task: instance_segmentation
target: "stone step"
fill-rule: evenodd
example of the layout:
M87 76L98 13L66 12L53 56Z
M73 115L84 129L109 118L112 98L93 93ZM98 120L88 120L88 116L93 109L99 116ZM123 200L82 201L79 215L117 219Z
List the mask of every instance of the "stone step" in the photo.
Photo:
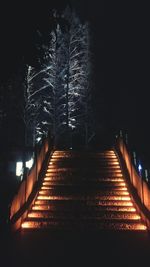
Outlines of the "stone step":
M51 211L70 212L70 210L73 210L73 212L86 212L84 211L91 212L106 212L106 213L110 211L111 212L134 212L137 210L132 206L111 206L97 205L93 203L93 205L89 205L84 202L73 202L51 201L50 204L42 204L41 202L38 204L33 205L31 211Z
M90 196L97 196L95 197L107 195L108 196L128 196L129 194L127 191L119 190L116 187L114 190L110 190L106 189L102 191L103 190L87 187L88 188L80 187L76 187L74 188L73 186L69 187L61 187L61 188L56 186L56 187L49 188L45 189L47 187L42 187L42 189L40 190L38 195L45 196L49 195L53 196L58 195L62 196L65 195L69 196L70 195L74 196L75 195L79 195L81 194L85 196L89 195Z
M131 223L126 222L122 222L110 221L104 220L100 222L96 221L91 221L87 222L87 220L80 222L80 223L73 220L71 221L61 221L57 220L51 221L53 220L49 221L27 221L23 222L22 227L23 229L27 229L31 230L36 229L40 230L45 229L56 230L60 229L65 230L73 230L77 229L82 230L114 230L119 231L117 230L128 231L136 231L134 230L141 231L146 230L146 229L145 225L144 225L139 222L135 222L135 221Z
M28 213L28 220L31 219L41 219L39 220L46 219L57 219L59 218L60 220L64 218L67 219L75 219L90 218L94 219L94 218L99 220L102 219L113 220L134 220L136 221L141 219L139 215L138 216L136 212L125 212L115 211L117 212L108 211L106 212L105 210L101 211L97 211L97 212L93 210L94 211L88 210L90 211L83 210L85 211L73 210L74 211L70 210L65 211L57 210L49 211L51 210L43 211L38 211L40 210L35 211L33 210Z

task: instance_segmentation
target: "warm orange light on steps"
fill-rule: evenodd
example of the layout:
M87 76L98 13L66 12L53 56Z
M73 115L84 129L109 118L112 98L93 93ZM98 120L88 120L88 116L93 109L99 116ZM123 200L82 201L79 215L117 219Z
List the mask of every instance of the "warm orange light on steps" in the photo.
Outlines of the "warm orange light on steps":
M37 199L40 200L85 200L87 199L86 196L63 196L57 195L59 196L43 195L38 195ZM95 200L99 200L106 201L104 200L110 201L114 200L117 201L129 201L130 199L130 197L126 196L96 196L92 199Z
M99 180L97 181L110 182L124 182L124 179L122 178L101 178L96 180Z
M144 231L148 228L143 224L139 223L132 224L122 223L115 223L117 224L112 223L108 223L107 225L108 229L118 230L125 231L137 231ZM59 221L55 222L51 221L47 222L38 222L28 221L30 222L26 222L22 223L22 229L41 229L41 225L43 229L44 228L51 228L52 226L57 227L57 226L60 227L60 225ZM104 229L104 223L103 223L96 226L100 229Z
M109 195L124 196L129 196L129 192L121 190L115 190L111 191L106 191L105 194ZM48 196L50 192L48 191L53 191L54 189L54 187L48 186L50 187L43 186L39 192L40 195L47 195L48 193Z
M104 200L103 201L99 201L99 205L106 206L128 206L132 207L133 205L134 204L130 201L126 201L120 200L116 201L108 200L109 201Z
M71 151L55 151L52 156L50 161L40 190L34 204L30 210L26 219L22 224L22 229L38 229L56 227L61 227L74 224L79 226L73 211L73 207L79 207L81 202L81 214L84 215L80 217L81 223L86 222L88 225L88 221L93 223L93 227L101 229L128 230L146 230L147 228L141 221L141 217L137 212L131 200L126 183L121 170L119 161L114 151L109 149L108 151L97 153L89 153L89 155ZM80 172L80 168L76 168L77 161L73 166L74 159L83 160L83 165L81 168L84 172L87 167L88 170L88 164L86 167L84 157L87 157L89 163L91 159L91 164L89 169L91 176L87 175L87 181L93 186L92 191L87 187L83 190L86 183L86 177L82 177L83 173L81 171L81 184L79 179L76 179L76 175ZM91 171L92 166L96 166L94 170L92 173ZM96 165L91 165L96 161ZM83 191L83 195L81 190L81 188ZM96 182L98 186L96 187Z

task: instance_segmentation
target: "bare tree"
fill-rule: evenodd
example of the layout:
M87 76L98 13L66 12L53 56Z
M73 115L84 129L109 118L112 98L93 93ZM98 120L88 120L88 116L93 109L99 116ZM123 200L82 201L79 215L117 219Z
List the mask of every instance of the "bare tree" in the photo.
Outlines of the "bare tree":
M72 144L72 139L77 133L87 144L91 134L89 131L91 122L92 111L90 102L91 98L91 67L90 48L89 25L86 23L82 24L79 19L73 11L72 13L68 7L63 15L69 20L70 27L69 31L62 36L61 45L59 51L59 58L61 58L60 66L60 70L58 75L60 80L60 87L59 92L61 91L61 105L63 108L62 125L65 125L66 136L70 147ZM59 93L58 97L59 100Z
M54 135L56 144L61 140L66 146L72 146L72 140L77 134L87 145L93 134L92 123L93 121L91 103L91 75L90 46L89 27L88 23L82 24L74 11L73 13L68 7L64 13L64 16L69 22L70 27L67 31L63 32L58 24L56 31L51 33L51 41L49 45L49 49L46 54L45 58L45 62L39 70L29 67L27 81L27 90L25 96L26 101L25 110L25 119L27 128L31 129L34 140L38 140L51 129L52 134Z

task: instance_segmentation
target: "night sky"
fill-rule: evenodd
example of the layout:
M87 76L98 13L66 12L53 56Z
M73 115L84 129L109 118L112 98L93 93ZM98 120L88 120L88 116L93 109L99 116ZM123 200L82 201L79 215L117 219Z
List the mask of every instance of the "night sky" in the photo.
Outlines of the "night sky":
M91 25L94 71L94 77L95 87L93 91L98 120L109 121L110 127L122 128L128 131L132 139L139 147L141 151L149 157L149 138L150 134L149 119L149 72L150 68L149 59L149 22L148 7L141 3L131 4L131 1L126 1L112 2L104 6L104 0L79 0L71 0L76 8L81 18L89 21ZM28 59L32 58L32 45L34 41L34 32L37 27L46 28L49 22L48 13L49 4L42 1L35 4L30 1L29 3L21 1L20 5L9 4L5 1L5 5L1 2L0 15L0 29L1 33L0 52L0 69L1 67L0 79L7 79L9 75L20 63L22 56ZM64 1L50 1L51 3L56 2L59 7ZM102 104L104 108L101 108Z

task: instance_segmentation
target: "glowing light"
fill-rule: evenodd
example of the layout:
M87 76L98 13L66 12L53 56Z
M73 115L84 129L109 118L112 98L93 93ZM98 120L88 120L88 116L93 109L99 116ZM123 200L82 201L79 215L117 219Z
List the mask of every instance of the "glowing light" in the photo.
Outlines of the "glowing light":
M45 176L48 177L46 176L50 177L53 177L53 175L49 173L46 173ZM44 177L44 179L45 179L45 178Z
M143 231L144 229L144 232L147 228L146 226L140 223L136 223L138 222L130 224L128 223L122 223L124 222L118 223L116 221L115 225L114 223L109 223L107 226L108 229L113 229L119 231L117 230L124 231ZM103 225L102 226L103 228Z
M47 186L52 185L54 186L57 185L54 181L54 183L50 180L47 181L47 182L43 182L43 186ZM49 181L50 182L48 182L48 181ZM59 183L59 185L60 185L60 184Z
M141 231L146 230L147 230L147 227L143 224L139 223L138 225L137 223L132 225L127 225L126 228L126 230L143 230Z
M50 216L50 214L48 213L45 214L45 213L39 211L37 212L31 212L28 214L28 218L49 218Z
M129 201L132 199L128 196L102 196L98 199L103 200L121 200L126 201L124 200Z
M139 225L139 230L147 230L147 229L146 225L142 224Z
M136 209L134 207L126 206L107 206L106 205L105 210L110 211L125 212L133 212L131 213L136 212Z
M108 173L110 173L114 176L119 174L122 175L122 170L121 172L120 167L114 166L110 166L109 165L109 170L107 170L108 166L107 168L103 168L102 166L102 170L106 171L106 173L110 174Z
M45 180L43 181L52 181L52 177L47 177L43 179Z
M122 182L118 185L122 186L126 186L126 183L124 182Z
M43 196L38 196L37 199L40 200L74 200L78 199L81 200L85 198L83 197L79 197L81 198L77 197L69 196L70 197L64 196L53 196L47 195L45 196L41 195Z
M123 213L118 213L104 214L103 218L107 219L108 220L113 220L111 219L116 220L131 220L138 221L140 220L140 216L136 214L130 213L126 213L127 212Z
M50 190L54 188L55 187L51 187L49 186L50 187L44 186L42 186L41 189L44 190ZM41 191L40 190L40 192L41 192Z
M104 178L102 179L98 179L98 181L109 182L122 182L125 180L122 178Z
M119 188L114 188L113 190L126 191L128 190L127 187L120 187L122 188L117 189Z
M113 201L107 200L109 201L99 201L99 205L106 206L127 206L132 207L133 205L133 203L129 201Z
M58 170L57 169L55 166L54 168L49 169L48 168L47 173L49 172L53 172Z
M49 162L49 163L52 162L57 162L58 161L57 158L53 158L53 156L52 156ZM56 157L56 156L55 155L55 157Z
M48 186L52 184L48 182L43 182L43 186Z
M116 156L108 155L104 155L103 159L100 159L105 161L107 159L111 162L113 162L113 160L119 161L118 160Z
M140 220L141 219L140 215L136 214L132 215L131 219L136 220Z
M67 171L70 169L66 168L62 168L50 167L52 168L47 170L47 174L49 173L58 172Z
M32 165L33 167L33 163L34 161L32 157L30 160L26 162L26 167L30 169L31 169Z
M41 141L41 137L39 137L35 139L37 140L35 141L40 142Z
M21 162L16 162L16 176L21 176L23 173L23 162L19 161ZM30 169L32 167L34 160L33 162L33 158L30 159L30 160L25 163L26 167Z
M47 221L49 222L41 221L43 222L37 221L28 221L30 222L26 222L22 223L21 227L24 229L26 228L35 229L40 229L41 227L46 228L50 226L55 226L59 225L59 222Z
M32 210L39 211L39 210L44 211L55 210L55 207L54 206L44 205L36 204L38 205L34 205L32 208Z
M115 194L118 195L122 195L124 196L127 195L125 196L129 195L129 192L121 190L116 190L118 189L114 190Z
M17 162L16 165L16 176L21 176L23 173L23 162Z
M22 223L21 227L24 228L30 228L30 224L31 226L30 222L26 222Z
M48 194L47 190L40 190L39 193L41 195L47 195ZM52 188L48 188L48 190L54 189Z
M120 169L118 170L113 170L113 174L115 175L116 173L119 174L117 173L121 174L122 173ZM109 167L109 171L106 172L112 172L112 169L111 171Z
M140 172L142 171L142 167L140 163L138 166L139 173Z
M124 176L120 173L121 174L114 173L116 174L112 173L114 174L116 178L119 177L121 178L122 177Z
M117 160L115 163L115 161L111 163L108 164L111 165L117 165L119 167L120 166Z

